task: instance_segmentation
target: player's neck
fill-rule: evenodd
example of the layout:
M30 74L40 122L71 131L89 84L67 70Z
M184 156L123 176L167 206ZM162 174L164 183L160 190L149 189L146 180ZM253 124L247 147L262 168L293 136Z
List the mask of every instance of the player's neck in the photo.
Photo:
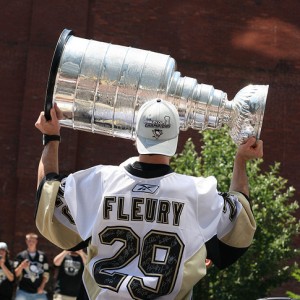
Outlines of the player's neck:
M139 161L144 163L155 164L164 164L169 165L170 161L170 157L163 155L139 155Z

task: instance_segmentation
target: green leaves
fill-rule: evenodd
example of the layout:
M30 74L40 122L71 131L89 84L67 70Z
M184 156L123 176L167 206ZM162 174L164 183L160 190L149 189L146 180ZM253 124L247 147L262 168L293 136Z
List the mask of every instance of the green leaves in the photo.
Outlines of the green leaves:
M188 140L185 145L183 150L181 154L176 154L173 158L170 165L174 170L175 172L188 175L195 176L201 176L201 159L198 155L195 149L195 147L191 139L188 139Z
M292 275L296 280L299 284L300 282L300 269L295 270L292 274ZM287 292L287 295L292 298L296 300L300 300L300 295L298 295L292 292Z
M293 199L295 191L293 187L288 185L288 181L280 175L280 163L276 162L268 167L268 171L262 170L263 158L248 163L247 168L250 187L250 196L254 215L256 219L258 228L252 245L244 256L236 263L227 269L220 271L213 267L209 269L208 274L194 289L194 299L201 300L213 299L224 300L251 300L267 296L270 291L289 279L295 267L296 252L293 248L292 243L294 237L299 234L300 224L294 215L298 207L298 203ZM176 172L197 176L207 176L214 175L218 181L218 190L223 191L228 191L230 184L236 147L229 136L227 127L219 130L209 130L203 132L203 143L201 154L197 153L194 145L190 139L186 143L182 152L173 158L171 165Z

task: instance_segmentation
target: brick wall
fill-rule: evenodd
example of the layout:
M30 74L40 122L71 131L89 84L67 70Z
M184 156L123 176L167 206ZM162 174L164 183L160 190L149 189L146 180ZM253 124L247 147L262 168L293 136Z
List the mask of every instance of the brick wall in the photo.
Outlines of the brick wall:
M50 64L57 39L64 28L72 29L77 36L169 54L177 61L178 70L185 76L194 77L201 83L209 84L228 93L229 99L233 98L236 92L249 83L269 84L270 87L262 134L265 152L265 167L277 160L282 163L282 175L298 190L294 198L299 199L300 156L299 145L300 77L299 73L300 63L300 29L299 16L300 2L292 0L280 1L268 0L242 1L164 0L104 0L100 1L88 0L53 0L49 1L15 0L13 1L1 1L0 17L3 25L0 34L0 82L2 107L0 111L0 163L1 167L0 180L1 187L0 194L1 215L0 240L5 240L10 245L13 255L24 248L24 233L36 229L33 221L36 181L36 171L41 151L41 135L34 127L35 120L42 109ZM61 171L66 173L98 163L108 163L115 164L136 153L132 142L63 128L63 142L61 146ZM192 136L198 148L201 148L197 132L190 130L181 134L179 151L188 137ZM57 252L56 248L41 238L40 247L46 250L51 258Z

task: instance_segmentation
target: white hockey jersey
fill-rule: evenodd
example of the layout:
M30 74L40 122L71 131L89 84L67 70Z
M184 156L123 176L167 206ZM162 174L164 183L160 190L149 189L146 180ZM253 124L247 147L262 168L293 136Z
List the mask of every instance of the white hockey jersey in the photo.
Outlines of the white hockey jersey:
M71 249L88 240L88 261L84 274L84 283L90 299L100 300L105 299L190 299L193 286L206 274L205 258L209 258L220 268L227 267L243 254L250 245L255 231L255 223L248 200L240 193L220 194L217 190L217 183L214 177L202 178L182 175L172 172L169 166L147 166L137 163L126 166L98 166L72 174L60 181L56 175L50 174L45 178L38 191L38 203L36 217L36 224L41 233L52 242L63 249Z

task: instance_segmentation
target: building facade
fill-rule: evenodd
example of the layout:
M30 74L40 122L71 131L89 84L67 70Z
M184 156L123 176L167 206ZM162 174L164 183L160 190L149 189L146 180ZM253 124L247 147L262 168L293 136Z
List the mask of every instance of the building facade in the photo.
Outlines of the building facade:
M300 2L291 0L282 1L266 0L227 1L181 0L101 0L58 0L44 1L22 0L2 1L0 14L2 25L0 33L0 82L2 107L0 111L0 163L1 167L0 182L0 196L1 214L0 240L6 241L14 254L24 248L24 233L35 231L34 216L37 167L42 149L41 135L33 126L43 106L51 60L59 36L64 28L72 29L76 36L168 54L177 61L177 69L185 76L196 78L199 83L209 84L227 93L230 100L243 87L250 83L270 85L261 137L264 141L264 165L268 166L275 161L281 162L281 173L296 190L295 200L300 198L300 153L299 148L300 112L300 22L299 18ZM62 129L61 172L66 174L98 163L117 164L135 153L134 142L85 132ZM199 150L201 144L199 134L191 129L181 134L179 152L188 137L192 137ZM42 238L39 246L52 255L59 251Z

